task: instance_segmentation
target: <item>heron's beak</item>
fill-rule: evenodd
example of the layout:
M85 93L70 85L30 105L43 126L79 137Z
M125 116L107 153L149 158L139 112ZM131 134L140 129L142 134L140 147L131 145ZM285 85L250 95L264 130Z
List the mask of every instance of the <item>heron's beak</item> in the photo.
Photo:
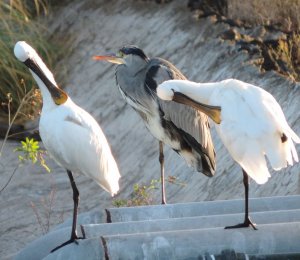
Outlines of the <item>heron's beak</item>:
M117 56L118 55L112 54L108 54L110 55L97 56L93 56L93 60L102 60L113 63L118 64L124 64L125 62L126 61L122 58Z
M221 107L217 106L212 106L200 103L197 102L185 95L179 92L174 91L173 101L192 107L202 112L212 119L215 123L220 124L221 122Z
M49 91L56 105L60 105L64 103L65 103L68 98L68 95L61 89L56 86L51 82L37 63L33 58L28 58L24 63L30 70L36 74L45 85Z

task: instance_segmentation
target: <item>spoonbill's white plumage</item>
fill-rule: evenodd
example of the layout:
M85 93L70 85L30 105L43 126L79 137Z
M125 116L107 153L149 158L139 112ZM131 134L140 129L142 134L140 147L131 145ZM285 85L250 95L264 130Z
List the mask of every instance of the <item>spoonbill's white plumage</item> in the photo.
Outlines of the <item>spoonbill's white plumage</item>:
M268 170L265 156L268 158L271 165L275 170L279 170L289 165L293 165L294 161L298 162L298 156L293 142L300 143L300 139L290 127L287 122L280 106L272 95L268 92L259 87L234 79L228 79L219 82L207 83L197 83L185 80L172 80L162 83L157 89L157 94L161 99L178 102L197 108L205 113L215 121L216 129L222 141L235 161L243 168L246 193L248 193L248 175L259 184L264 184L271 177ZM248 217L248 194L246 194L246 210L245 223L248 225L239 225L236 227L253 225Z
M43 105L39 125L40 135L45 147L56 161L59 164L66 169L70 180L73 191L74 206L72 232L70 240L58 247L53 250L55 250L78 239L76 229L79 194L71 172L79 172L93 179L96 183L113 196L119 189L119 182L120 174L117 165L112 154L108 143L99 125L93 117L87 112L75 104L67 94L58 87L52 74L32 47L23 41L16 43L14 50L15 56L29 68L41 91L43 99Z

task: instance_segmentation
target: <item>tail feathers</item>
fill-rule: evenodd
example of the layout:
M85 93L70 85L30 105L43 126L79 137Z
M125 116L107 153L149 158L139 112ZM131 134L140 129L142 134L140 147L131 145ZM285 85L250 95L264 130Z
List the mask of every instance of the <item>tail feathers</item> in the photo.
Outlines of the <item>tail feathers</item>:
M202 154L201 157L199 158L198 159L198 164L196 168L196 169L204 174L209 177L210 177L214 176L216 169L215 157L215 153L214 148L212 151L208 151L208 153L206 154ZM200 162L200 158L201 158L201 164Z
M250 160L249 161L240 163L240 164L242 167L251 178L254 179L257 184L262 184L266 183L271 176L268 170L265 159L263 156L262 159L258 161L254 161Z
M213 177L215 173L215 166L209 158L209 157L202 153L203 154L200 154L194 150L190 151L184 150L182 150L178 152L185 160L187 164L195 169L199 172L200 172L209 177Z
M287 130L287 132L290 137L291 138L288 138L289 147L287 148L289 153L291 154L291 160L289 161L289 165L293 165L293 158L295 162L298 162L298 155L294 145L293 141L296 143L300 143L300 139L296 133L289 127Z
M250 177L255 180L255 182L259 184L263 184L266 183L271 176L268 170L268 169L265 157L261 150L261 148L259 142L257 141L258 142L253 142L252 145L247 146L245 151L242 157L237 161Z
M216 169L216 159L215 152L212 140L210 135L207 137L209 137L207 142L206 147L205 147L199 143L191 136L185 133L185 134L181 136L183 137L185 144L183 147L189 147L189 150L183 149L178 153L186 160L187 164L191 166L197 170L198 171L209 177L210 177L214 176Z
M106 191L111 194L112 197L118 193L119 189L119 184L118 182L120 178L120 176L119 172L108 172L107 175L109 175L109 178L103 179L101 180L93 178L98 184L100 186Z
M292 135L290 131L286 136L287 138L286 140L282 140L279 136L280 135L269 136L269 142L266 142L266 146L265 148L266 154L274 170L279 170L288 166L289 165L293 165L294 161L298 163L298 155L294 145L293 140L296 141L300 141L298 136L290 129L292 131L293 135Z
M106 188L111 195L112 196L116 195L118 193L119 189L119 180L121 176L119 172L118 168L115 162L116 161L110 162L109 169L107 172L106 170L104 176L105 180L104 185L105 183Z
M265 157L262 155L259 157L255 158L251 158L247 160L240 162L239 163L249 176L258 184L262 184L266 183L271 176L268 170L266 163Z
M91 176L98 184L100 186L109 193L113 196L118 193L119 189L119 180L121 176L116 162L112 154L108 145L106 147L105 144L102 148L102 154L100 157L101 159L99 163L100 163L100 171L103 173L96 176L95 175Z
M296 133L289 127L289 129L287 129L287 132L288 134L295 143L300 143L300 139Z
M263 184L271 177L267 167L266 160L264 153L267 156L273 169L279 170L293 164L294 161L298 162L298 157L293 140L297 142L299 138L290 128L290 131L284 134L285 138L277 133L273 135L270 135L264 138L263 142L259 141L251 143L251 146L247 146L246 150L242 158L239 158L238 162L252 179L253 179L259 184ZM261 147L261 143L265 143L265 147ZM263 150L260 148L264 148Z

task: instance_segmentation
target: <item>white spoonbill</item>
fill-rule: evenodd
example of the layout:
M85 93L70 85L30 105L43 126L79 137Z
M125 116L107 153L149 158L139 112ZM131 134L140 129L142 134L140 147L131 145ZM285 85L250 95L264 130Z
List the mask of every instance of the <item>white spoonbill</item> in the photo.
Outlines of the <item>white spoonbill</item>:
M73 177L72 172L79 172L93 179L96 183L113 196L119 189L119 182L120 174L117 165L112 154L108 143L99 125L93 117L87 112L75 104L67 94L57 86L53 75L33 48L24 41L20 41L15 44L14 52L15 56L29 68L41 91L43 100L43 105L39 125L40 135L45 147L49 152L58 164L66 169L72 187L74 204L72 229L70 240L52 250L52 252L63 246L73 242L78 238L76 229L79 198L79 193Z
M298 156L293 141L300 144L300 139L290 127L287 122L280 106L271 94L259 87L234 79L228 79L219 82L207 83L197 83L185 80L170 80L163 83L157 88L157 95L162 99L176 102L188 105L201 111L208 115L216 124L216 130L225 146L235 161L239 163L243 170L243 179L245 190L245 218L243 223L225 228L252 227L256 229L249 217L248 203L249 183L248 175L259 184L264 184L271 177L267 167L265 156L267 156L272 167L276 170L292 165L294 160L298 163Z

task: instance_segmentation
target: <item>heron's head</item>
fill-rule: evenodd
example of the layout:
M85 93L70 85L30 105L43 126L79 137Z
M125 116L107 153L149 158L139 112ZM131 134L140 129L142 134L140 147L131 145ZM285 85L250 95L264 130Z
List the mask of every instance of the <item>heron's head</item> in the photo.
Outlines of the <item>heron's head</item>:
M47 67L34 49L28 44L24 41L20 41L16 43L14 49L14 53L17 59L24 63L31 71L34 74L32 75L37 77L37 82L40 88L41 89L46 87L50 93L53 100L55 104L59 105L65 103L68 98L68 95L56 85L53 75Z
M98 56L94 56L93 59L96 60L102 60L117 64L124 64L129 67L140 65L144 63L147 63L149 59L145 54L142 49L139 48L133 45L129 45L121 48L117 53Z

